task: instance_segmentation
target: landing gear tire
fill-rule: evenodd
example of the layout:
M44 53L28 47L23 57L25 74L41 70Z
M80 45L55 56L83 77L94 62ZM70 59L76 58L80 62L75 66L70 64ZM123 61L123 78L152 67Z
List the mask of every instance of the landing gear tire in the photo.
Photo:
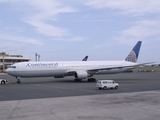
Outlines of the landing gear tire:
M74 79L74 81L78 82L82 81L82 79Z
M94 78L88 78L88 82L95 82L97 80Z
M17 84L21 84L21 81L19 80L18 79Z
M16 77L17 81L17 84L21 84L20 77Z

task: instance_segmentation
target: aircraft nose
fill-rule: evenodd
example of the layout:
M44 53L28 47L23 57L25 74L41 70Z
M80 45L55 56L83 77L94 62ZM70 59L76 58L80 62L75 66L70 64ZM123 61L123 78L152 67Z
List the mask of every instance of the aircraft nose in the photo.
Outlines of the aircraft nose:
M6 68L6 73L8 73L8 75L11 71L11 69L9 67L7 70Z
M9 69L6 69L6 73L10 72L9 71Z

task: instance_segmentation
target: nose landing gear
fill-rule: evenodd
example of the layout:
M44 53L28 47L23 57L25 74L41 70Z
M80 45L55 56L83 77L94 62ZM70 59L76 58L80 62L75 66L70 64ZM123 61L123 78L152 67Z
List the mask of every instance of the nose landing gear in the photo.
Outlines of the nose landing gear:
M20 77L16 77L17 81L17 84L21 84Z

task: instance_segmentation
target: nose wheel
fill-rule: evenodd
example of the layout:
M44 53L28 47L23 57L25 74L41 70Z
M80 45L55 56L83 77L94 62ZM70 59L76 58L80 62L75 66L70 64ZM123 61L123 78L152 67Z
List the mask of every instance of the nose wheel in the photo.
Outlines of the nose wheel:
M21 84L21 81L19 80L18 79L17 84Z
M17 81L17 84L21 84L20 77L16 77Z

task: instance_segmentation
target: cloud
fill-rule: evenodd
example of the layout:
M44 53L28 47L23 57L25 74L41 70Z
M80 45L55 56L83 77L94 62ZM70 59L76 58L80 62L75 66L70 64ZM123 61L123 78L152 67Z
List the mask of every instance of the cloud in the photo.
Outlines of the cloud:
M150 1L152 0L84 0L85 5L87 5L97 9L102 9L106 8L120 10L122 11L118 11L124 14L141 15L151 13L159 13L160 11L160 1L158 0Z
M16 33L21 33L25 31L26 30L22 27L12 27L8 26L10 27L4 27L4 30L7 31L14 31ZM1 28L2 28L2 27L1 26Z
M99 49L110 47L111 44L107 42L107 43L100 44L94 45L94 48Z
M0 0L0 2L9 2L11 0Z
M56 16L61 13L66 13L75 12L76 10L70 7L68 7L62 4L56 0L33 0L30 0L26 1L27 6L31 7L34 12L33 12L29 15L22 19L25 22L36 28L35 29L39 32L47 36L58 37L60 37L65 36L69 34L68 30L64 28L56 27L55 25L51 24L49 24L49 21L54 21L56 20Z
M20 52L25 51L23 50L27 49L27 45L25 44L19 44L17 47L17 44L9 43L1 43L0 46L1 50L5 51L5 52L9 52L10 53L14 51L15 53L15 51ZM1 52L2 52L3 51L1 51Z
M80 37L75 37L71 38L55 38L51 40L53 40L66 41L70 42L83 41L87 39L88 38Z
M89 6L95 9L107 9L116 10L113 12L116 12L127 16L128 18L128 15L132 15L133 19L129 21L133 21L127 29L122 29L119 33L118 31L118 35L116 34L115 33L116 37L112 37L112 40L115 40L119 42L119 43L128 44L132 44L136 42L134 41L143 40L143 41L150 40L158 40L160 32L160 27L159 16L158 18L160 11L160 1L158 0L151 1L149 0L130 0L132 1L126 0L84 0L85 5ZM119 19L121 19L121 16L119 16Z
M40 41L35 39L22 37L18 36L11 35L7 34L0 34L0 39L2 40L6 40L17 41L18 42L27 43L40 46L44 44Z
M59 37L64 36L69 34L68 30L63 28L56 27L52 25L50 25L44 22L37 22L33 20L34 21L24 21L27 23L35 27L38 32L44 34L48 36L57 37Z
M69 5L64 4L66 3L66 2L62 0L26 0L22 2L20 1L22 0L14 0L10 2L8 0L4 0L2 1L13 5L14 10L19 11L21 12L21 16L18 19L28 24L30 26L24 26L28 28L24 30L26 33L28 29L31 31L33 30L41 34L41 36L49 37L49 39L64 41L82 41L86 39L83 37L73 37L69 39L69 37L71 34L69 29L57 26L59 25L55 25L58 20L58 15L64 13L72 13L77 12L77 9L74 8ZM43 44L38 41L33 39L26 39L27 40L26 43L37 44L38 42L38 45ZM10 32L13 28L11 27L7 27L6 25L5 29L9 28ZM26 37L23 37L21 42L25 42L25 38ZM18 7L15 8L15 6L16 6ZM20 29L23 30L23 29L24 28ZM2 2L1 0L0 2ZM19 32L21 32L20 30Z
M145 40L150 40L151 37L153 41L153 39L156 40L156 37L159 36L160 32L160 22L158 21L144 20L142 21L137 21L134 26L131 27L125 30L124 30L119 33L120 35L118 37L114 37L113 40L116 40L122 43L129 43L134 42L140 40L147 41Z

